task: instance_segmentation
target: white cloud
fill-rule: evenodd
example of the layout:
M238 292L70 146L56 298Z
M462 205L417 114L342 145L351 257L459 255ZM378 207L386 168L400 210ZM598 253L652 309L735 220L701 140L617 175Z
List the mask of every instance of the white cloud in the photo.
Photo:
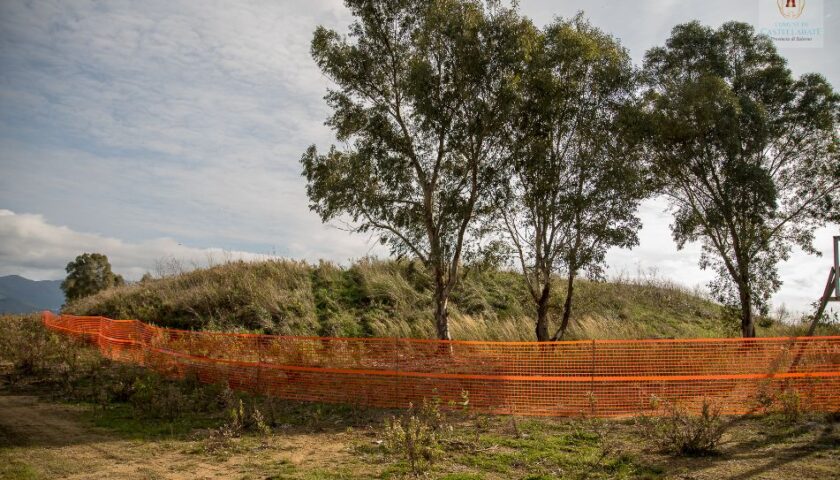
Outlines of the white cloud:
M155 272L160 262L170 262L174 259L186 269L209 265L229 260L265 260L271 256L248 252L223 250L218 248L196 248L185 246L170 238L162 238L136 243L125 242L119 239L88 233L77 232L65 226L58 226L47 223L41 215L29 214L17 214L8 210L0 209L0 275L17 274L33 279L58 279L64 277L63 267L81 253L95 252L107 255L115 272L135 281L146 272Z
M307 52L312 33L318 22L347 24L345 9L338 2L250 2L207 4L160 2L142 5L122 2L96 3L37 2L0 4L0 170L0 205L18 211L34 211L83 231L100 231L118 237L188 236L187 241L221 243L233 248L286 249L286 244L325 232L318 218L308 211L298 160L309 143L329 144L332 136L322 124L328 112L321 98L328 85ZM364 252L364 241L335 239ZM65 208L71 202L79 208Z

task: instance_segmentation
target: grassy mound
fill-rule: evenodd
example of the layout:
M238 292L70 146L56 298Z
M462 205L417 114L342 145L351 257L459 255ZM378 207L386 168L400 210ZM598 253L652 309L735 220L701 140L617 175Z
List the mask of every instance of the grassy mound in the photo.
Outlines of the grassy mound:
M346 268L326 262L313 265L298 261L276 260L252 263L234 262L108 290L66 306L65 312L83 315L99 315L115 318L133 318L163 326L179 328L261 332L292 335L433 337L432 280L419 262L364 259ZM648 279L607 283L581 280L576 284L572 326L569 333L572 339L613 338L719 337L737 335L736 321L724 319L723 309L715 303L686 289L665 281ZM450 305L452 334L455 339L533 340L533 305L519 274L507 271L467 269L453 294ZM565 291L564 282L558 279L552 300L552 316L560 317ZM760 328L762 334L785 334L778 325Z

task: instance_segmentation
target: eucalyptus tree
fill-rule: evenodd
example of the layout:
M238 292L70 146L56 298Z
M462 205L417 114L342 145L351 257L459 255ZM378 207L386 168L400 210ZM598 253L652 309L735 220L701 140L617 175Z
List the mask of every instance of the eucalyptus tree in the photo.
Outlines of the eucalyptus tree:
M636 75L627 51L613 38L591 25L580 14L569 20L557 20L544 29L530 58L521 86L518 113L513 123L511 155L509 161L510 181L503 184L499 213L503 230L514 250L536 308L536 337L540 341L562 338L568 326L572 308L575 278L584 270L594 277L602 277L606 251L613 246L630 247L638 243L637 232L641 225L635 214L639 201L645 196L644 173L632 116ZM565 270L567 288L560 326L552 336L549 332L549 303L553 275Z
M675 216L671 231L679 248L694 240L702 243L701 267L715 269L718 278L710 284L713 294L739 314L743 337L755 336L754 313L766 314L770 297L782 284L777 271L777 262L787 259L794 244L813 254L813 234L815 227L840 219L840 162L838 155L838 96L822 75L810 73L795 79L768 37L756 34L749 24L730 22L716 30L693 22L676 26L665 46L651 49L644 60L647 77L646 107L650 126L650 152Z
M346 37L324 27L316 28L310 52L323 73L334 83L325 97L333 113L327 122L342 145L320 154L313 144L301 157L305 179L311 208L325 221L348 218L354 231L373 233L396 254L416 256L433 275L437 337L449 339L447 307L450 294L458 279L460 264L481 224L475 220L489 211L491 197L487 191L500 181L500 160L505 150L501 134L509 121L522 62L533 34L531 25L512 9L470 0L347 0L346 4L355 18Z

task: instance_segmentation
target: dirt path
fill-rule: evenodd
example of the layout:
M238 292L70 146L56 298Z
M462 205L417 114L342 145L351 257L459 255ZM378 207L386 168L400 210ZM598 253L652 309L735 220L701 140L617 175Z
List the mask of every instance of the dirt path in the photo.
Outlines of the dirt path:
M216 472L207 471L205 467L202 472L169 472L165 466L177 453L155 450L151 445L125 440L93 429L79 418L81 411L71 406L40 402L36 397L19 395L0 395L0 458L13 465L5 476L81 479L107 478L214 478Z
M106 438L82 427L76 419L78 412L60 405L41 403L36 397L21 395L0 395L0 446L26 446L31 445L60 447L70 445L80 446L102 442Z

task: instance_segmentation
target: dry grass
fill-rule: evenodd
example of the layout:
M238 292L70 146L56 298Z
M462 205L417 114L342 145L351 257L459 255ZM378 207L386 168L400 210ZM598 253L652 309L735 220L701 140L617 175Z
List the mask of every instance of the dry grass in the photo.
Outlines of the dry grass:
M134 318L160 325L180 328L259 332L294 335L432 337L434 332L432 317L432 281L418 262L364 259L345 268L325 261L317 264L286 260L270 260L250 263L230 262L185 273L167 274L158 279L108 290L70 305L65 310L70 313L107 316L113 318ZM641 275L634 278L621 277L610 282L577 281L572 323L567 339L716 337L738 335L737 320L724 318L723 309L700 293L650 275ZM534 340L533 305L520 276L515 272L468 268L452 295L450 304L452 337L459 339ZM549 309L554 319L559 318L565 293L564 281L556 279ZM770 321L759 327L759 335L781 335L798 332L797 327Z

